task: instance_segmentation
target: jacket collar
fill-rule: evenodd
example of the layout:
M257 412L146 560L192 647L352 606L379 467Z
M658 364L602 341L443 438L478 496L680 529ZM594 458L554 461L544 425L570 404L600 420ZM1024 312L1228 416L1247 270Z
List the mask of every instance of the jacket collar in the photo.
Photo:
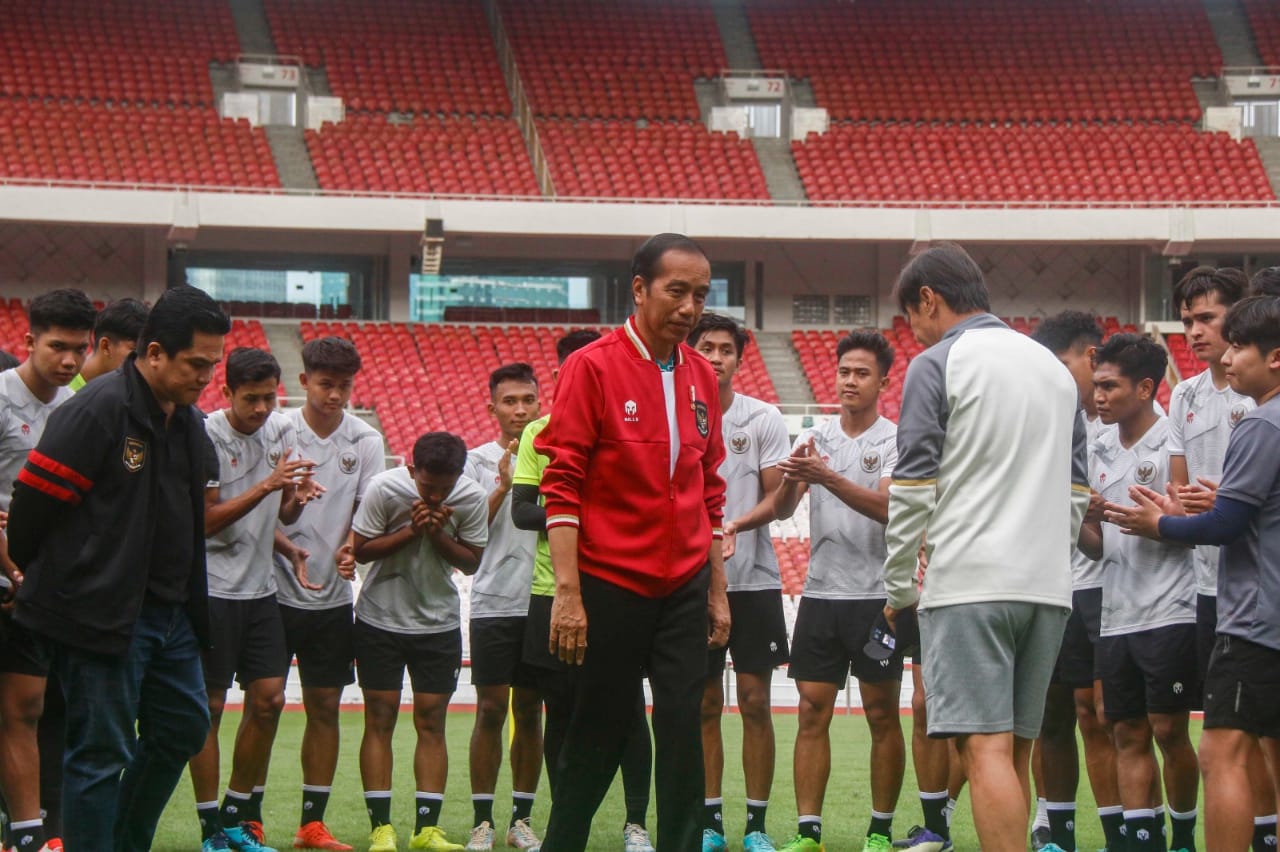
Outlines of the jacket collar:
M953 325L941 338L940 342L959 335L969 330L984 328L1008 328L1008 326L997 317L989 313L982 313L967 318Z
M633 315L626 320L623 327L626 336L638 356L644 360L656 363L655 359L640 335ZM683 364L685 357L683 344L677 344L675 351L677 365Z

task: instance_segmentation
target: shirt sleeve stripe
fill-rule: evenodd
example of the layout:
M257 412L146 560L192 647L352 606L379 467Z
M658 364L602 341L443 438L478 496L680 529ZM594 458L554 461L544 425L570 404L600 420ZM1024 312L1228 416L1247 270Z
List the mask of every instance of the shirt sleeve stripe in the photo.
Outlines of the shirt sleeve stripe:
M891 484L896 486L907 487L915 487L936 485L937 481L935 477L928 479L891 479Z
M577 527L581 525L577 516L561 514L547 517L547 528L549 529L554 526L571 525Z
M67 481L84 492L92 488L93 482L70 467L55 460L34 449L28 455L28 462L37 466Z
M17 481L58 500L71 505L78 505L81 501L81 496L70 489L57 485L34 474L24 467L18 474Z

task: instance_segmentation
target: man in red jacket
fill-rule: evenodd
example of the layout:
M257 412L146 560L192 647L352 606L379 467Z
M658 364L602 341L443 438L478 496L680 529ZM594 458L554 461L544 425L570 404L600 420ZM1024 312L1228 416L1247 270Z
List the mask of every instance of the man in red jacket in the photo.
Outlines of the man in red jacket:
M687 852L700 847L703 776L699 707L706 668L706 648L726 643L730 623L720 537L725 485L717 471L724 457L717 380L709 363L683 342L701 315L710 284L710 265L702 249L688 237L663 233L645 242L632 261L635 313L622 328L570 356L561 371L551 420L534 445L550 459L543 478L549 546L556 579L550 636L551 651L575 666L575 704L556 770L559 780L543 847L544 852L579 852L586 847L592 819L619 766L645 671L652 685L658 815L657 852Z

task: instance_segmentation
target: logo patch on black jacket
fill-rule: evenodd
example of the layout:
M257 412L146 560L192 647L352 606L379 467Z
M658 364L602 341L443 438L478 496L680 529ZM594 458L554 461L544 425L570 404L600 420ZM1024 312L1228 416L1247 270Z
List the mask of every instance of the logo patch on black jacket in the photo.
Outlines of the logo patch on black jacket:
M140 471L144 466L146 462L147 445L145 441L128 436L125 441L122 460L126 470L132 473Z

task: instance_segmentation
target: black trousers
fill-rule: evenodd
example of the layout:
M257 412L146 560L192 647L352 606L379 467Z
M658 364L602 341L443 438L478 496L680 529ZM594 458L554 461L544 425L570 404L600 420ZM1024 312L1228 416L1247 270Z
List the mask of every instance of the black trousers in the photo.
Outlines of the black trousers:
M583 666L573 670L573 709L555 770L556 784L551 813L542 849L546 852L582 852L587 846L592 820L618 769L628 740L634 730L636 700L642 689L642 671L648 674L653 695L653 708L658 852L690 852L701 847L701 816L704 794L700 708L706 673L707 603L710 569L706 566L687 583L665 598L647 598L585 574L581 576L582 598L588 621L588 646Z

